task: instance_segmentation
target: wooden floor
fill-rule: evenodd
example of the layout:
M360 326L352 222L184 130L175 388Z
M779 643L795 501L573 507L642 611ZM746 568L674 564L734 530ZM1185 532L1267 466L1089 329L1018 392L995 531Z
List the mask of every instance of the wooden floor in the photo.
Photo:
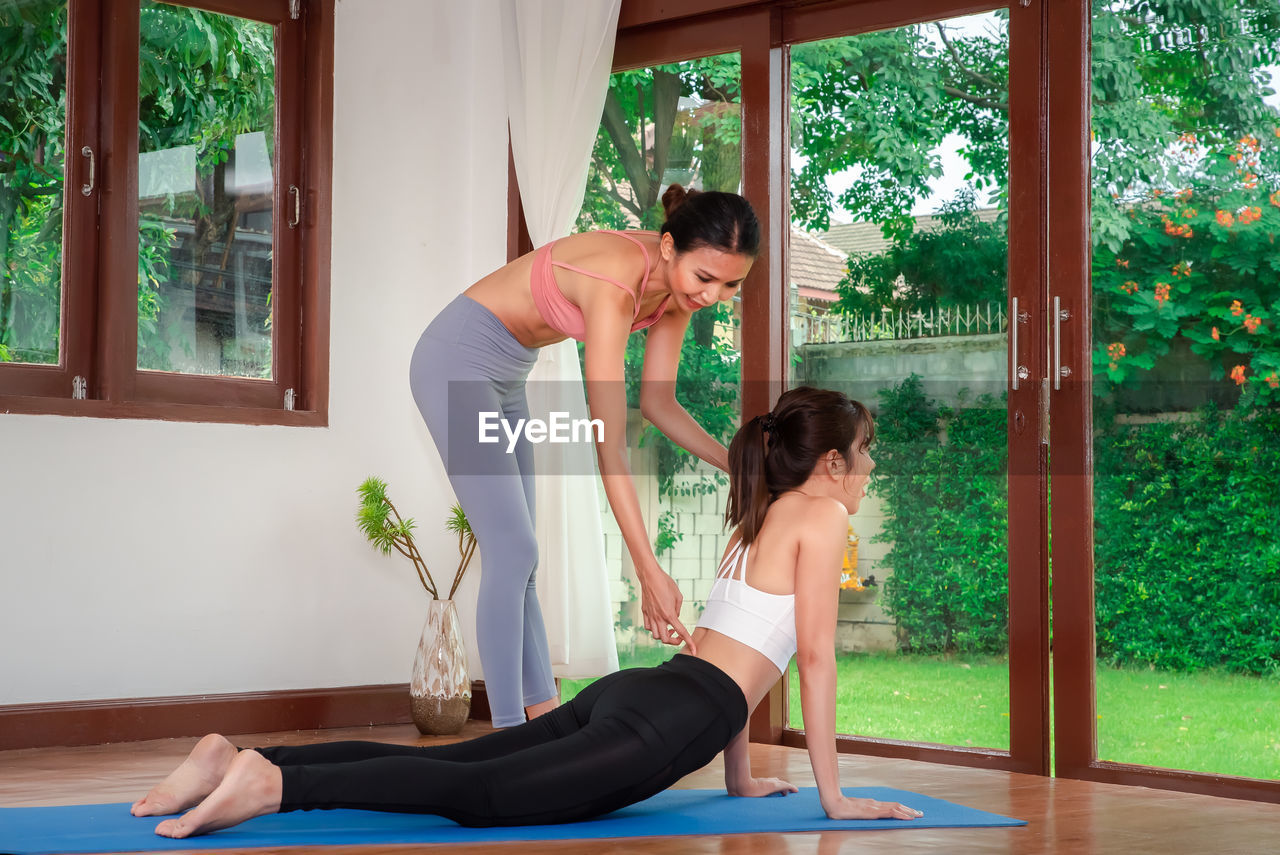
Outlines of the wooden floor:
M464 855L517 852L521 855L557 855L614 853L752 855L836 855L840 853L1072 853L1140 853L1216 855L1257 855L1280 852L1280 806L1168 792L888 759L843 755L840 760L843 786L892 786L1027 820L1027 827L987 829L908 829L886 831L755 834L476 845L448 848ZM175 739L101 746L0 752L0 807L132 801L170 771L188 752L195 739ZM237 744L279 744L351 739L427 744L410 725L236 736ZM806 753L800 750L752 744L752 768L757 774L783 777L802 787L814 785ZM381 846L325 847L323 855L375 855L436 849L428 846ZM679 782L681 787L716 788L724 786L720 760ZM294 848L202 850L253 855L309 851ZM470 723L464 737L487 732L485 725Z

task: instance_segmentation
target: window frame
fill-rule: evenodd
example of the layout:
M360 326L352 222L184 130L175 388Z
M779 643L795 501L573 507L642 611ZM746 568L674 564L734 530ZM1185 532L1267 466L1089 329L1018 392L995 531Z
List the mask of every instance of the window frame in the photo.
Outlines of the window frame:
M185 0L176 4L264 22L276 27L276 109L272 252L273 368L271 380L144 371L137 368L138 114L139 3L105 3L101 0L68 0L68 64L63 253L62 328L58 366L0 363L0 412L240 423L324 426L328 419L329 280L333 109L333 0ZM94 152L94 190L85 197L77 189L89 182L89 158L79 155L85 146ZM291 187L298 187L299 223L290 227ZM76 377L86 378L85 398L72 397ZM292 390L292 410L286 402L287 390Z

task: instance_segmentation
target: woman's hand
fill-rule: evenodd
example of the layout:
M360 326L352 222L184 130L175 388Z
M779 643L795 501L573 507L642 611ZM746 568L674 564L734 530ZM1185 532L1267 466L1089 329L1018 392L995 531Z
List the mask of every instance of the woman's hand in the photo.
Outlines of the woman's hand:
M786 794L798 792L798 788L789 782L778 778L757 778L753 777L747 779L744 783L727 788L728 795L736 797L765 797L780 793Z
M640 577L642 592L642 611L645 628L656 639L665 644L677 645L683 642L688 645L690 654L696 655L696 649L691 635L678 618L683 597L676 582L659 567Z
M823 809L829 818L835 820L866 819L894 819L909 820L924 816L922 812L895 802L883 802L870 799L842 797L830 804L823 803Z

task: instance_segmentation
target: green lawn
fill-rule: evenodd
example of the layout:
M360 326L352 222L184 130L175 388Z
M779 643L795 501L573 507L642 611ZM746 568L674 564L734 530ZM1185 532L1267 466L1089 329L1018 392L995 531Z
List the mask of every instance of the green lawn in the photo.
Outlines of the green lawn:
M1261 778L1280 779L1280 680L1209 672L1189 674L1099 667L1097 674L1099 756L1106 760ZM1008 663L996 657L947 657L891 655L843 655L838 658L837 728L840 732L959 745L1008 749ZM673 648L640 647L621 656L623 667L657 664L672 655ZM798 680L793 662L790 677L790 724L801 728ZM590 681L564 681L563 692L566 701Z

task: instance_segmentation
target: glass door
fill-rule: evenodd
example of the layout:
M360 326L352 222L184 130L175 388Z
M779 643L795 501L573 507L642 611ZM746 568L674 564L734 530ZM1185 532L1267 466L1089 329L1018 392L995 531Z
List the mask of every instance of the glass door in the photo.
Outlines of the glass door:
M789 19L790 161L790 228L786 274L790 344L788 384L840 389L870 407L877 417L877 469L868 498L851 522L837 636L837 728L849 750L1041 771L1046 767L1044 707L1047 658L1043 489L1036 323L1041 314L1038 230L1042 153L1035 123L1040 9L1016 5L973 14L946 15L946 4L937 4L936 18L903 26L879 26L854 5L839 15L798 11ZM794 664L789 682L787 725L797 733L804 727ZM1024 683L1016 691L1010 675L1017 668Z
M1065 88L1093 94L1089 112L1067 106L1083 102L1064 93L1054 113L1065 137L1092 140L1087 151L1053 153L1053 163L1090 163L1093 176L1060 174L1051 179L1071 224L1065 238L1090 265L1071 270L1052 286L1062 303L1060 349L1082 383L1065 382L1052 396L1054 465L1055 632L1059 774L1272 800L1280 796L1280 750L1275 711L1280 694L1280 542L1275 513L1280 504L1280 353L1275 325L1280 312L1276 273L1280 268L1280 106L1274 83L1280 67L1280 11L1264 3L1185 5L1117 2L1069 5L1091 47L1092 67L1085 69L1085 43L1063 44L1060 67L1083 69Z

